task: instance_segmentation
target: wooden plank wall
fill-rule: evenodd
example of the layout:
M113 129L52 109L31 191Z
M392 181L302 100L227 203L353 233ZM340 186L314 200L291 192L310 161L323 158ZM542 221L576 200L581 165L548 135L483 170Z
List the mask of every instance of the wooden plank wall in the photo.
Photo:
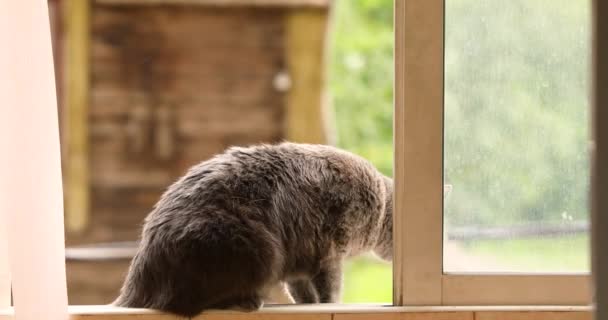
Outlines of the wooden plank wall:
M161 191L194 164L206 159L228 146L277 141L282 135L281 128L283 95L272 88L273 76L284 67L282 10L276 9L257 10L242 8L221 9L176 6L158 7L118 7L97 5L92 20L90 132L91 158L92 215L97 222L109 227L114 231L118 228L134 229L158 198ZM99 235L96 240L133 240L134 234ZM158 131L164 131L166 145L161 147L162 137L157 137Z

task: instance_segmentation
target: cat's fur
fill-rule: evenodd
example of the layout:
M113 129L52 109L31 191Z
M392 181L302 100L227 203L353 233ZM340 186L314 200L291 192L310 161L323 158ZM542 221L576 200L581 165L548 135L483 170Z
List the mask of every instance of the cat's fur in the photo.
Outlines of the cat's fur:
M246 148L234 147L221 154L190 169L188 173L169 188L146 219L139 249L133 260L119 297L114 303L119 306L152 308L191 317L206 309L217 308L258 309L274 287L285 281L296 301L301 303L334 302L339 300L343 259L371 250L384 259L392 260L392 180L382 175L367 161L355 155L329 146L284 143L276 145L263 145Z

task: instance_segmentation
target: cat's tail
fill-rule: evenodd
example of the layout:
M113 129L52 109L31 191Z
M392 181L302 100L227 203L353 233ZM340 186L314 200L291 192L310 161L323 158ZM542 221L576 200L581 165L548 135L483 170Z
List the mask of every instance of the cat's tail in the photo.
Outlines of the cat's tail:
M117 306L135 308L149 308L169 312L183 316L194 316L207 309L226 308L245 305L247 310L258 308L261 304L261 288L277 277L275 273L282 261L282 253L278 241L264 226L252 221L242 221L236 215L225 214L217 217L196 221L189 221L178 228L168 223L154 233L144 237L137 253L133 259L119 297L112 303Z
M147 288L150 281L151 274L148 273L146 266L145 256L140 249L134 257L129 268L126 278L120 291L120 295L110 304L112 305L121 307L138 308L145 308L149 307L153 304L151 297L146 296L146 292L150 292L151 288Z
M141 248L133 259L119 296L111 305L130 308L148 308L168 312L182 316L192 317L209 308L223 297L219 292L214 296L209 294L208 288L202 286L201 276L206 275L203 269L196 275L191 264L185 263L177 254L173 255L159 249Z

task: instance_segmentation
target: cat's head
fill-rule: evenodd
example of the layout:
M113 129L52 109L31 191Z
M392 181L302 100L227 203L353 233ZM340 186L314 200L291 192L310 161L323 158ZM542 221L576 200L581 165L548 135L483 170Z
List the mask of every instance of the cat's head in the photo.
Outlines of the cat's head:
M385 198L385 210L382 222L382 226L378 235L375 247L373 249L373 253L380 258L386 261L392 261L393 257L393 191L394 185L392 179L384 176L384 181L386 189Z
M391 192L387 198L386 205L386 211L385 218L382 230L382 234L380 235L375 248L373 249L373 253L380 258L386 261L392 261L393 257L393 226L393 205L392 194ZM448 185L444 185L444 200L449 195L452 190L452 185L446 184Z

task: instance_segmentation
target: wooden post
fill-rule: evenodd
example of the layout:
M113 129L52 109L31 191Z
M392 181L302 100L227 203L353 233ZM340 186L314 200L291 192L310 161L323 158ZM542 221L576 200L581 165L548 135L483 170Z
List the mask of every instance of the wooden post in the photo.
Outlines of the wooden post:
M325 89L326 85L326 40L329 13L327 9L300 9L288 11L286 21L286 55L288 71L291 78L292 86L287 95L285 123L285 136L289 141L309 143L330 144L334 142L333 132L330 128L329 122L331 116Z
M8 50L0 50L0 134L0 211L8 240L8 249L15 319L21 320L50 319L67 320L67 295L65 265L65 252L60 145L53 60L47 0L21 0L17 1L0 1L0 42L6 45Z
M600 0L594 0L592 9L593 19L593 109L592 113L594 146L593 150L592 181L592 208L593 270L595 285L596 314L595 319L608 319L608 191L608 65L608 2Z
M66 205L66 224L68 231L81 232L86 228L89 218L89 170L88 153L89 149L88 130L89 76L90 0L70 0L62 2L65 6L65 59L65 98L66 136L66 159L65 178L67 190Z

